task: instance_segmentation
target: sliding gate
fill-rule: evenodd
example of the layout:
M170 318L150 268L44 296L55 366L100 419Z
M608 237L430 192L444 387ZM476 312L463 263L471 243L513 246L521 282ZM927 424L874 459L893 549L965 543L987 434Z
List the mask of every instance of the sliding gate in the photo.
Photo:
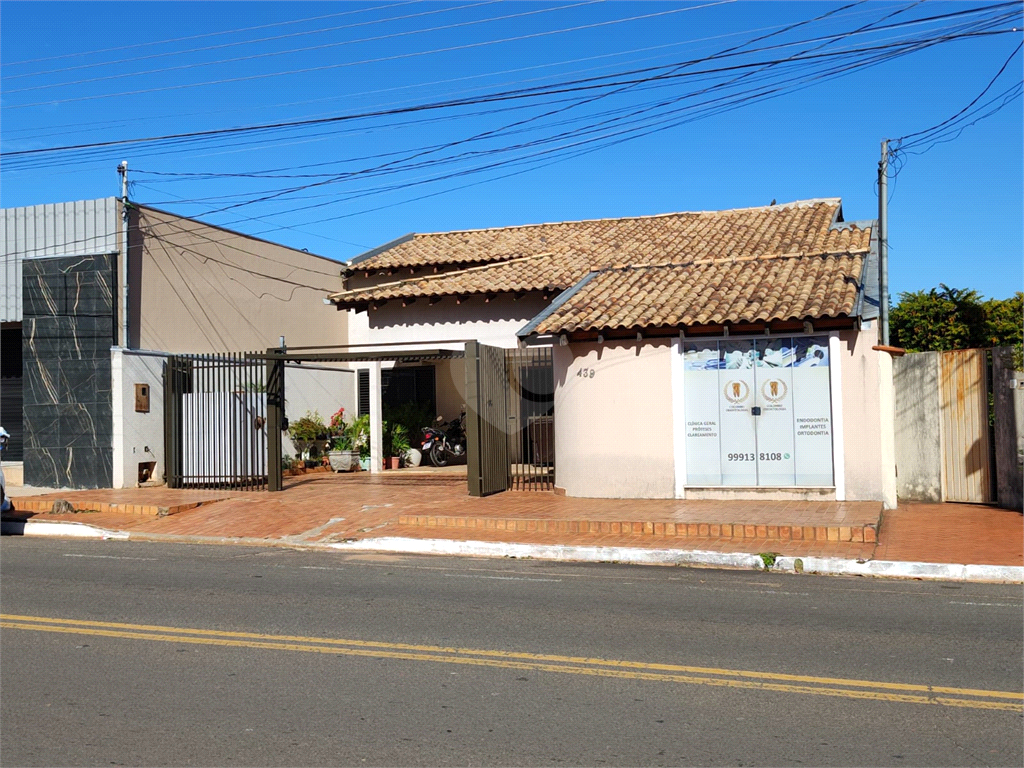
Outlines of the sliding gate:
M554 456L554 386L551 348L504 349L468 341L466 345L467 452L469 493L474 496L482 496L507 490L554 490L555 477Z
M164 372L164 399L166 482L170 488L227 488L245 490L262 490L268 487L268 423L267 357L262 353L175 355L168 358Z

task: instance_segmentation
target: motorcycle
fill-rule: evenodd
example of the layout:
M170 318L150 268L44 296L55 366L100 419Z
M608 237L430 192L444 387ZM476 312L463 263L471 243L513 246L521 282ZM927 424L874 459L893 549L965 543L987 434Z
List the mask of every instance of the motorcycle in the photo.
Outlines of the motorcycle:
M2 463L0 463L0 512L7 512L12 508L10 500L6 495L5 479L2 468ZM2 427L0 427L0 456L2 452L6 448L11 435Z
M436 420L437 427L426 427L422 428L423 436L421 443L421 450L424 456L429 456L431 463L436 467L444 467L453 459L461 459L466 455L465 410L460 417L449 422L445 423L442 416L438 416Z

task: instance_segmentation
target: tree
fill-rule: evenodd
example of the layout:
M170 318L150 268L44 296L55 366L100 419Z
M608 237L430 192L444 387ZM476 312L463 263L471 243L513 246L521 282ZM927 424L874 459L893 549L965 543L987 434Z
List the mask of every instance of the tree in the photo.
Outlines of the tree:
M1013 296L1004 300L991 299L985 302L984 306L986 314L987 325L986 329L988 346L1005 346L1020 345L1024 340L1024 293L1018 292Z
M1009 298L984 300L976 290L952 288L940 283L939 289L902 293L890 316L890 327L893 343L910 351L934 351L1001 346L1019 346L1024 338L1024 295L1020 292Z

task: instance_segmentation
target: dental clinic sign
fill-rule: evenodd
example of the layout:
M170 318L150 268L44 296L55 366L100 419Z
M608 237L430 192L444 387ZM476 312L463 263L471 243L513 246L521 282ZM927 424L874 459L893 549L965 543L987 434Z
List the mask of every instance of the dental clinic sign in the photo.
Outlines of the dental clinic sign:
M687 486L827 487L833 485L831 407L827 337L802 337L741 341L708 340L683 344Z

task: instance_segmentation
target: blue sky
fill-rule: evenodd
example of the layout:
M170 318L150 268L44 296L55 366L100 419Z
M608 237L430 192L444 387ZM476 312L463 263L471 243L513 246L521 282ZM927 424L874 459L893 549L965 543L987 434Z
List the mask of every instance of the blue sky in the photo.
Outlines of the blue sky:
M1 3L0 8L0 201L4 207L118 195L117 162L128 160L132 199L342 260L411 231L429 231L751 206L815 197L842 197L847 220L877 216L875 181L881 139L910 135L951 118L982 92L1003 65L1007 67L980 102L1004 92L1007 104L944 143L918 145L889 186L892 294L946 284L1001 298L1021 289L1022 278L1022 101L1012 89L1022 78L1020 3L1001 11L1013 15L986 28L1017 31L946 42L827 80L814 68L854 62L821 56L841 49L891 45L981 18L969 15L838 37L869 24L891 25L983 6L949 2L782 3L699 0L692 2L441 2L390 0L380 3ZM744 44L766 49L658 72L676 77L631 85L367 118L171 145L167 142L23 156L6 153L389 110L689 62ZM746 89L765 97L725 111L699 113L694 105ZM628 119L649 119L652 131L620 144L611 128ZM794 54L819 58L766 66ZM649 73L619 76L615 83L649 77ZM555 134L570 129L583 132L556 141ZM831 14L786 32L785 26Z

